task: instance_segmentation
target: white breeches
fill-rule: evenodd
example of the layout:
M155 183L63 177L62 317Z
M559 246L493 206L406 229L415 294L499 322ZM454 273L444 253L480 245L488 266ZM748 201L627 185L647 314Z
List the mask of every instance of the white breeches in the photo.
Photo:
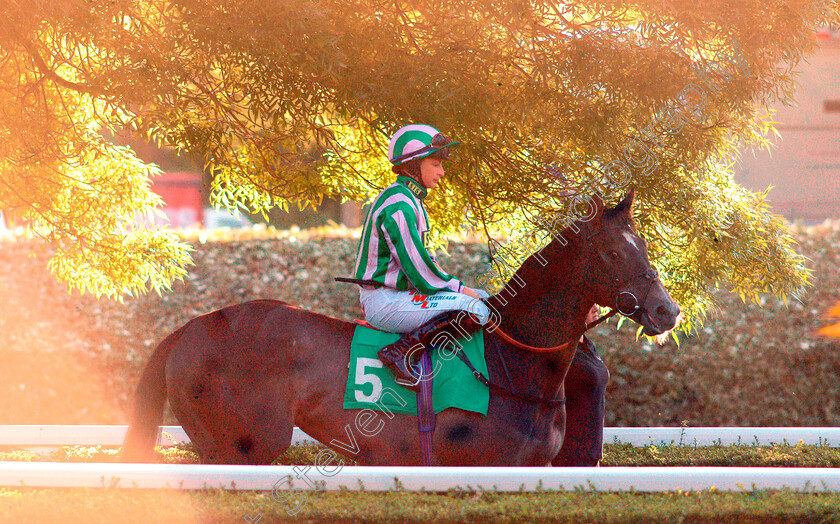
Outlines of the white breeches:
M444 291L431 295L424 295L414 291L400 291L385 287L381 287L374 289L360 289L361 303L366 319L373 327L385 331L397 333L404 333L412 331L438 316L449 311L466 311L473 314L482 326L488 322L491 310L481 301L461 293Z

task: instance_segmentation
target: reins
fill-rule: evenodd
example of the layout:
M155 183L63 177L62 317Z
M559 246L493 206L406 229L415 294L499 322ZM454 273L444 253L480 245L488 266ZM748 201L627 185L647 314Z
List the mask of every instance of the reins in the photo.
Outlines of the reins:
M499 385L493 382L474 367L462 350L458 350L455 355L468 367L476 379L487 387L490 391L502 396L527 402L540 404L550 408L554 408L565 403L565 399L552 399L517 393L510 388ZM547 348L535 347L520 343L502 331L499 325L493 322L487 330L498 334L505 341L516 347L534 352L550 352L562 350L569 346L572 342L576 342L585 332L618 313L617 309L613 308L610 312L585 325L584 329L569 342L558 346ZM503 357L499 354L501 363L507 375L507 371ZM510 376L507 380L510 384Z
M570 344L574 343L590 329L594 327L613 316L619 311L613 307L607 314L603 315L594 321L585 325L584 329L575 336L569 341L560 345L551 347L537 347L528 345L517 341L502 330L500 325L496 323L491 319L488 329L489 332L497 333L502 339L516 347L527 351L539 353L547 353L559 351L566 349Z

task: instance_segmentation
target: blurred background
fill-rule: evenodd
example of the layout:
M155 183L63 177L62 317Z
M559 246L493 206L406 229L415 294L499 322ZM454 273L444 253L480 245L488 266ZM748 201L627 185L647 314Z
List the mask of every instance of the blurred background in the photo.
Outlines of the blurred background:
M359 203L325 200L319 210L274 211L266 218L213 209L207 201L212 174L202 169L203 160L177 156L170 150L116 135L113 141L131 146L140 158L162 168L152 187L167 203L163 210L171 226L192 244L194 264L185 282L176 283L172 292L135 297L116 302L68 292L47 271L48 250L20 236L1 221L0 262L0 354L4 363L0 368L0 424L126 424L137 375L157 342L190 318L213 309L252 298L280 298L346 320L361 316L355 287L333 283L333 277L351 274L363 209ZM824 314L837 299L840 278L840 35L827 29L817 33L820 49L801 69L797 106L775 108L779 137L772 152L744 152L734 167L735 181L754 191L775 187L767 197L773 211L793 222L799 251L808 257L814 285L786 305L773 298L747 304L726 290L716 290L719 307L698 331L662 345L635 337L635 326L628 324L618 332L614 322L598 328L594 335L612 375L607 398L607 425L647 426L688 424L693 425L840 425L840 345L815 334L827 321ZM444 267L470 281L488 270L485 245L465 240L451 243L449 252L438 259Z

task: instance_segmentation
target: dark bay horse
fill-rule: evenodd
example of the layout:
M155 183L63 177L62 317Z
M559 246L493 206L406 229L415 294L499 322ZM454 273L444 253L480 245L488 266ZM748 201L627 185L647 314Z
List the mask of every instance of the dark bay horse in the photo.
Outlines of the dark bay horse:
M160 342L139 380L134 416L123 447L123 460L149 461L167 394L174 413L196 447L203 463L269 464L289 447L294 425L334 450L346 454L364 465L421 465L416 416L342 409L354 325L278 301L258 300L221 309L195 318ZM591 305L620 306L622 312L644 327L645 334L658 334L674 327L679 310L649 264L646 243L633 231L632 192L612 210L596 204L589 220L574 222L542 250L525 261L503 291L488 300L501 316L499 327L518 341L537 347L555 347L578 337ZM535 403L491 393L486 416L451 408L438 414L431 463L444 466L545 466L551 464L562 446L565 427L565 408L560 404ZM510 385L519 394L562 400L563 381L575 352L575 343L557 352L532 352L520 350L486 329L485 349L490 380Z

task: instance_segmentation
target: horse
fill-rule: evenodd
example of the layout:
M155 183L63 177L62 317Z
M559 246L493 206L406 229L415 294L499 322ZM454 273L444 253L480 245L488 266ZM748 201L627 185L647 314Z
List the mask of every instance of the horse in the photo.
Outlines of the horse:
M167 395L172 410L191 439L203 463L268 465L289 447L295 425L332 450L350 456L361 465L419 466L421 459L416 416L366 410L344 410L343 405L354 324L274 300L257 300L234 305L194 318L164 339L155 349L138 382L134 414L123 445L123 461L150 461ZM502 291L486 300L488 305L499 313L498 330L485 329L485 351L490 382L506 384L519 395L491 394L486 416L453 408L438 412L432 446L432 466L544 466L553 465L564 440L565 424L563 381L576 349L576 342L556 351L525 351L500 337L502 331L517 342L537 348L555 347L578 338L592 304L618 306L621 313L643 326L645 334L654 335L673 329L680 311L649 263L646 242L636 234L632 215L633 191L611 210L596 200L588 217L571 223L541 250L526 259Z

